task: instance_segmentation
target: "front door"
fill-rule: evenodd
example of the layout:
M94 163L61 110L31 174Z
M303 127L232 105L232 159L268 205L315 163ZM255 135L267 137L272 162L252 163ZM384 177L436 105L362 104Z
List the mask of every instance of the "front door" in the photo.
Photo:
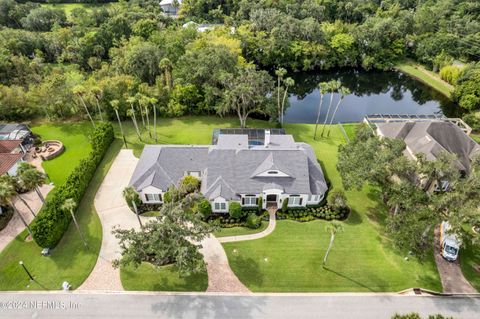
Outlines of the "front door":
M277 195L273 194L269 194L271 195L267 195L266 200L268 202L277 202Z

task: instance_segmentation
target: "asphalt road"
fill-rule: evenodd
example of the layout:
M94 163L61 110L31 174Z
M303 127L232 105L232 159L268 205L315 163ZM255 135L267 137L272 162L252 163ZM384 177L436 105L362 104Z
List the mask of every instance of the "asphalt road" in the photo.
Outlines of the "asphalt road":
M417 312L424 316L438 313L464 319L480 319L480 297L444 297L418 296L326 294L322 295L265 295L243 296L229 295L223 296L200 294L185 295L110 293L44 293L0 293L0 318L169 318L210 318L214 319L235 318L293 318L297 319L310 318L353 318L357 319L389 318L396 313Z

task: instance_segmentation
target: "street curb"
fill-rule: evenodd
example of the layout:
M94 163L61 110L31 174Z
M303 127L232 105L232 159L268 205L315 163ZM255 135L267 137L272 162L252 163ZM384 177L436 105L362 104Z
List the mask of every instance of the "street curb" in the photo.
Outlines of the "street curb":
M360 293L346 292L304 293L237 293L215 292L162 292L140 291L115 291L93 290L85 290L63 291L59 290L51 291L6 291L0 292L0 294L15 295L21 294L66 295L131 295L176 296L195 296L199 297L206 296L220 296L257 297L303 297L340 296L375 296L398 297L458 297L463 298L467 297L474 298L480 298L480 293L474 294L469 294L455 293L447 294L421 289L426 294L406 294L404 293L413 291L413 289L408 289L399 292L371 293L373 292Z

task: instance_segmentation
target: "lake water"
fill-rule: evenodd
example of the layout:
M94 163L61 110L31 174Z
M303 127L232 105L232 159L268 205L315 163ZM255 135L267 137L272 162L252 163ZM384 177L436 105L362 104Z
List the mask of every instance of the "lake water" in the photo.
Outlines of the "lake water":
M315 123L320 96L318 88L318 83L335 79L341 81L342 85L349 88L352 93L345 97L334 119L334 123L340 122L345 123L362 121L365 115L376 114L443 115L453 118L456 107L449 99L422 83L402 73L393 71L384 72L375 70L370 72L350 69L325 72L307 73L299 73L291 75L295 82L295 86L291 91L289 99L290 105L285 112L285 123ZM330 95L326 93L323 103L320 124L325 120L330 99ZM331 111L330 117L339 98L339 94L334 94L334 100Z

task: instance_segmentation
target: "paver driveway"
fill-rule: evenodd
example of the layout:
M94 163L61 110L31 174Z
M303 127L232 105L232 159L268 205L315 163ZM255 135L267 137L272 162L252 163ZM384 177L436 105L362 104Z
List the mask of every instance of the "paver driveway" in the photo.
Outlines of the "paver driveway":
M129 181L139 160L133 154L133 150L122 149L114 161L109 171L105 177L95 197L94 204L102 225L102 244L99 257L93 271L87 279L78 289L81 290L100 290L119 291L123 290L120 278L120 270L112 267L112 261L120 257L120 253L118 241L111 232L114 226L120 225L123 228L134 228L139 229L139 225L136 216L132 213L122 195L123 189L128 186Z

